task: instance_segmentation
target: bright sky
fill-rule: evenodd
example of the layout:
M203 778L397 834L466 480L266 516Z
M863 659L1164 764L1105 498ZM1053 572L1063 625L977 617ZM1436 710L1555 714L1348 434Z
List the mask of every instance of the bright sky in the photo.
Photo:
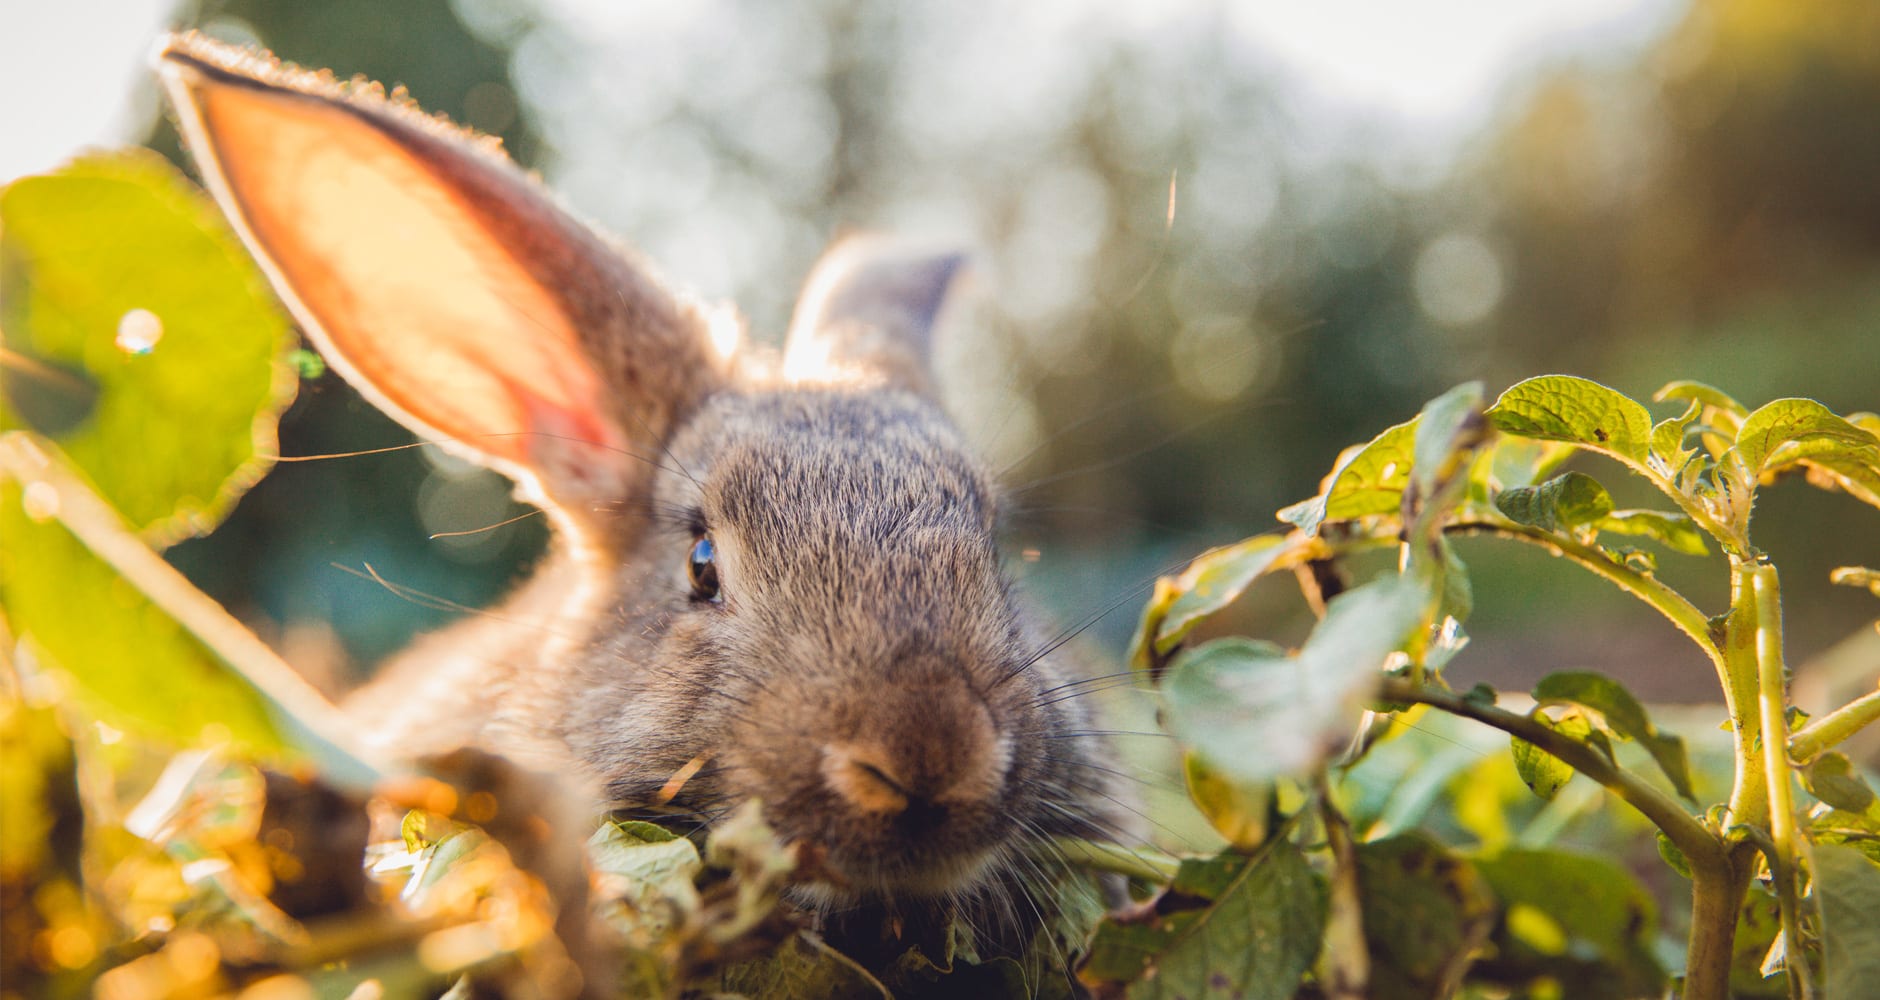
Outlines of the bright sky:
M1255 45L1274 54L1310 92L1354 110L1379 112L1442 137L1455 137L1481 122L1503 85L1542 55L1564 49L1597 53L1631 50L1663 28L1684 5L1680 0L1222 0L1231 22ZM0 181L50 168L85 146L121 142L141 129L151 109L129 104L150 46L172 7L172 0L62 0L56 3L12 3L0 18L0 92L13 96L0 103ZM1150 21L1208 5L1208 0L1140 1Z

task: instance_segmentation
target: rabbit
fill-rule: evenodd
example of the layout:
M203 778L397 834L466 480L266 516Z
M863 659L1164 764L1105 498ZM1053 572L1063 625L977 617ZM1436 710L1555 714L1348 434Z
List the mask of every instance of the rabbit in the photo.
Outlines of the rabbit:
M347 699L345 707L380 746L413 756L470 744L590 781L606 807L635 808L679 788L669 805L708 823L753 798L782 838L822 848L831 880L808 895L826 909L971 900L1017 912L1028 862L1054 835L1116 839L1127 809L1110 753L1081 700L1064 694L1079 671L1000 565L998 487L935 400L930 337L962 259L868 236L843 239L814 266L780 351L751 343L734 314L674 291L647 263L584 226L489 141L359 82L348 85L190 34L165 40L157 60L188 145L213 195L308 336L342 377L415 433L509 476L554 522L552 552L504 604L419 641Z

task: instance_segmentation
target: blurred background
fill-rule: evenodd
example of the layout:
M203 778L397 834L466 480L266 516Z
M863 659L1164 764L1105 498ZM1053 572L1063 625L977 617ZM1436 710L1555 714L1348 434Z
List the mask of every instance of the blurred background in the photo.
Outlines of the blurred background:
M1206 548L1274 527L1273 510L1312 494L1342 446L1365 440L1457 382L1481 378L1492 395L1523 376L1560 371L1601 380L1641 399L1672 378L1704 379L1754 405L1780 395L1811 395L1841 412L1880 408L1880 7L1865 0L1591 0L1267 3L924 0L621 2L614 0L81 0L13 6L0 18L0 93L34 96L0 107L0 179L50 168L84 143L144 142L179 157L143 59L153 36L173 24L268 47L290 61L403 85L422 106L495 135L582 213L645 250L683 284L741 303L760 337L781 332L799 282L823 245L849 227L957 241L975 253L974 282L941 356L952 407L1014 491L1009 543L1022 573L1068 623L1114 608L1085 633L1091 654L1118 661L1150 578ZM516 515L506 484L429 449L280 465L213 536L176 547L170 557L305 668L336 682L452 616L396 596L362 572L472 607L493 599L541 549L540 518L459 536ZM1456 681L1520 686L1554 669L1598 668L1655 700L1715 700L1711 669L1672 629L1603 584L1533 553L1466 543L1478 594L1474 648L1451 668ZM1757 536L1786 574L1790 655L1821 683L1871 684L1872 655L1832 649L1849 635L1872 639L1873 597L1825 583L1834 565L1880 565L1880 512L1791 483L1766 492ZM410 441L330 374L308 381L280 427L284 455L327 455ZM1224 627L1295 638L1308 620L1284 582L1256 592ZM1661 570L1713 612L1725 606L1723 562L1663 554ZM1617 468L1581 465L1634 502Z

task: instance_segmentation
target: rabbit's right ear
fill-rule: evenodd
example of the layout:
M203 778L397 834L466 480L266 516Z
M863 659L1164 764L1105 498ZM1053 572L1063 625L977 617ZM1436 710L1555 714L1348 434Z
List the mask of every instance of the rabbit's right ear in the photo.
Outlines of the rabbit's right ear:
M407 425L509 473L582 527L600 507L634 490L674 418L721 378L725 362L711 350L704 314L570 217L494 146L367 88L350 87L193 36L178 36L163 43L157 59L190 147L217 199L306 331L346 378Z

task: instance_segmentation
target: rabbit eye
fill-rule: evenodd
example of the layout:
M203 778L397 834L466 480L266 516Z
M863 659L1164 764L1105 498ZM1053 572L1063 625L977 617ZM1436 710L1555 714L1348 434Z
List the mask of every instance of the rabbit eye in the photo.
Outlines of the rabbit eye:
M694 599L712 601L719 599L720 587L715 560L715 545L708 534L697 538L690 550L687 563L687 574Z

